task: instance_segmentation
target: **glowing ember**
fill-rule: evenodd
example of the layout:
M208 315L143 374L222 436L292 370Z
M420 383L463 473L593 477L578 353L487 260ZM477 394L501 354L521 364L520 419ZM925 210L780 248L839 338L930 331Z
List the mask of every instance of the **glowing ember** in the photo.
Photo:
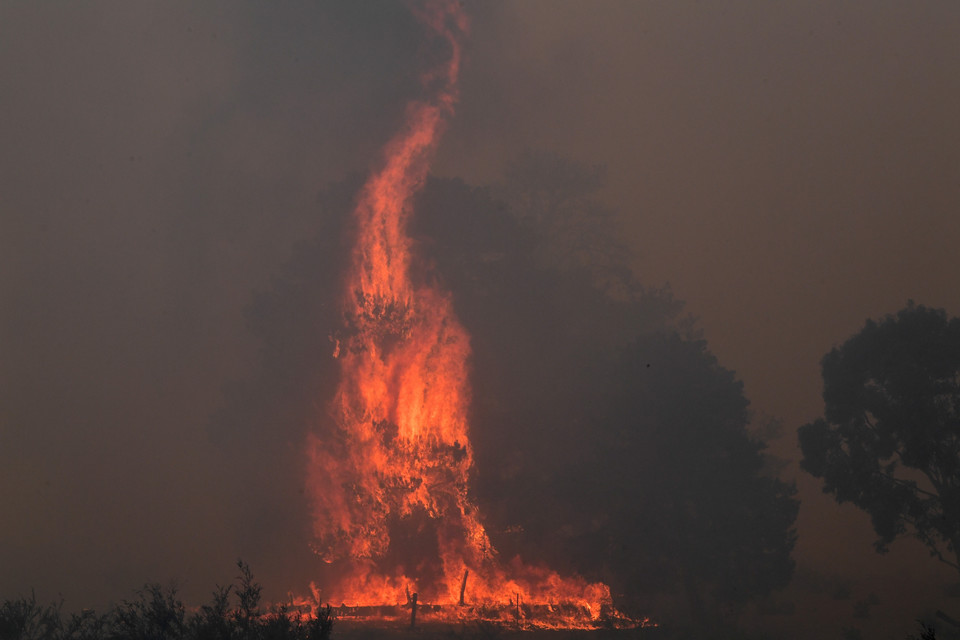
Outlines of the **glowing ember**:
M466 21L457 2L428 4L417 17L450 46L448 62L423 77L432 98L409 104L403 129L386 145L382 168L367 181L355 210L356 240L342 304L346 330L334 353L341 363L341 379L332 410L338 428L333 439L310 438L309 488L314 510L315 549L325 560L345 564L343 579L325 594L326 601L360 609L384 605L405 605L417 593L426 613L458 607L514 610L517 619L526 608L550 605L558 620L595 619L610 605L609 588L515 561L505 564L497 557L467 489L473 457L467 426L469 337L454 315L450 295L432 283L416 283L410 278L411 242L406 233L411 198L427 176L429 158L458 97L456 84L461 54L458 38L466 31Z

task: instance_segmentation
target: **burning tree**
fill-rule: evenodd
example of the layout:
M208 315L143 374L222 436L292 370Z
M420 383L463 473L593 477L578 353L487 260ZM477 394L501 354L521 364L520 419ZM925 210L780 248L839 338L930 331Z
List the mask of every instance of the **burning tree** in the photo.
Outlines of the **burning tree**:
M340 380L331 411L336 427L332 437L312 437L308 485L314 508L316 550L327 562L347 561L346 574L333 589L333 598L352 604L401 604L418 591L435 604L463 604L467 591L472 602L497 605L528 603L575 603L595 618L610 601L608 588L515 562L508 571L500 562L467 489L474 458L467 428L469 337L455 315L450 295L430 279L415 280L412 273L412 243L407 231L413 195L426 179L429 157L457 98L456 83L460 61L459 37L467 25L457 3L436 3L426 6L420 18L451 50L447 63L424 76L434 91L429 99L409 104L403 130L387 145L382 166L366 181L353 214L354 240L342 304L344 327L334 342L333 357L340 360ZM413 558L387 558L396 529L430 529L430 554Z
M409 124L388 147L383 166L369 177L332 185L320 195L326 227L298 253L249 311L251 326L264 343L261 376L238 392L220 420L224 424L272 425L276 439L260 442L280 460L289 452L278 443L296 443L312 424L308 491L314 506L314 548L326 561L324 599L357 603L403 603L416 590L435 602L458 603L468 569L466 601L551 600L606 600L606 587L561 578L558 572L579 573L615 584L620 603L632 600L640 613L655 584L700 600L700 610L721 605L724 589L736 603L764 593L789 579L795 505L788 486L762 475L762 444L749 438L743 390L677 319L681 306L665 291L639 286L616 247L597 272L590 256L550 262L570 249L550 217L560 210L566 218L561 229L575 229L578 206L595 201L593 193L557 193L573 200L532 216L515 202L494 200L490 190L426 177L426 160L455 95L448 71L430 76L438 97L408 109ZM676 520L665 504L673 496L677 505L731 507L710 517L723 524L723 536L710 541L711 519ZM286 505L295 493L293 472L277 478L275 505ZM501 560L519 555L554 569L545 570ZM680 553L670 532L686 522ZM689 412L716 399L721 412ZM652 368L624 364L649 363L647 348L660 350ZM593 216L590 224L609 224L610 216ZM596 190L593 177L582 188Z

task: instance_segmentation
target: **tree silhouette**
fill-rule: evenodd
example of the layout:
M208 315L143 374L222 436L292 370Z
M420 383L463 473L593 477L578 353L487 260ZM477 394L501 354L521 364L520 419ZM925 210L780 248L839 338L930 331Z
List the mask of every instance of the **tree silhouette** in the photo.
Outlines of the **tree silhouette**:
M935 558L960 571L957 555L960 550L960 321L939 310L909 303L904 309L877 322L869 320L861 331L822 359L825 410L824 417L801 427L798 434L803 455L801 468L824 481L823 491L831 494L840 502L852 502L870 515L878 539L874 546L882 553L895 538L909 534L923 542Z
M260 609L260 585L255 581L248 565L238 560L241 573L232 585L215 588L212 602L190 612L179 597L175 586L164 587L151 582L136 592L136 598L122 601L101 615L90 609L64 617L61 602L45 605L37 601L35 595L6 600L0 603L0 639L5 640L329 640L335 620L333 609L318 602L309 612L302 607L282 604Z
M688 338L673 330L642 334L618 352L602 380L590 442L583 442L584 461L570 470L564 493L591 524L579 534L578 545L584 566L591 563L610 568L608 579L638 607L666 591L680 596L686 605L673 610L706 628L733 622L744 604L787 584L793 573L791 554L796 539L794 524L798 509L794 487L764 473L763 443L749 434L748 402L734 373L720 366L703 341ZM569 523L575 514L564 513Z
M528 151L510 163L504 178L495 189L496 196L509 204L512 214L537 238L534 255L540 264L564 270L585 269L593 275L596 284L610 293L626 295L638 285L628 266L631 255L616 222L616 212L601 201L600 193L606 184L606 169L602 166L588 166L553 153Z

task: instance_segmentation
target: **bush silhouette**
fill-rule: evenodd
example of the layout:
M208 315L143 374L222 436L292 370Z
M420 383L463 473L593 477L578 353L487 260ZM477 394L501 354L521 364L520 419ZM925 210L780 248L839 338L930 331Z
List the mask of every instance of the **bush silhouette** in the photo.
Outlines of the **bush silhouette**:
M0 606L0 640L329 640L335 619L331 607L318 604L309 615L287 604L261 608L261 586L255 581L248 565L238 560L239 575L231 585L215 587L211 601L189 614L175 587L149 583L137 591L135 599L123 601L101 616L89 608L66 618L61 612L62 602L46 605L38 603L35 594L5 601Z

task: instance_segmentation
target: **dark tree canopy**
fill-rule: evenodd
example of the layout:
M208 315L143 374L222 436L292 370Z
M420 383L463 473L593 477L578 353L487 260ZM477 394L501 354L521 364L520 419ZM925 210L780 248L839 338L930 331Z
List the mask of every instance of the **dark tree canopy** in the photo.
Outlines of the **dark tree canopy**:
M839 503L850 501L869 514L878 537L876 548L883 552L895 538L909 533L922 541L936 558L959 570L960 536L960 319L948 317L945 311L912 304L878 322L869 320L860 332L826 355L822 362L825 416L799 429L803 469L824 481L824 492L833 494Z
M737 613L744 604L788 583L794 568L791 553L796 539L794 524L798 509L794 487L764 473L763 443L750 436L748 404L739 381L708 352L705 341L687 338L672 329L639 334L606 365L599 382L598 404L589 409L595 420L580 447L583 459L561 478L568 509L561 511L560 529L575 532L571 550L584 566L606 566L612 587L638 604L671 593L679 595L696 621L712 627L726 615Z
M540 264L567 270L581 268L591 272L598 286L613 294L628 295L637 285L628 266L630 253L615 222L615 211L604 204L599 195L606 183L606 169L601 166L587 166L552 153L528 151L509 165L504 180L496 187L497 196L510 203L511 212L535 237L534 253Z

